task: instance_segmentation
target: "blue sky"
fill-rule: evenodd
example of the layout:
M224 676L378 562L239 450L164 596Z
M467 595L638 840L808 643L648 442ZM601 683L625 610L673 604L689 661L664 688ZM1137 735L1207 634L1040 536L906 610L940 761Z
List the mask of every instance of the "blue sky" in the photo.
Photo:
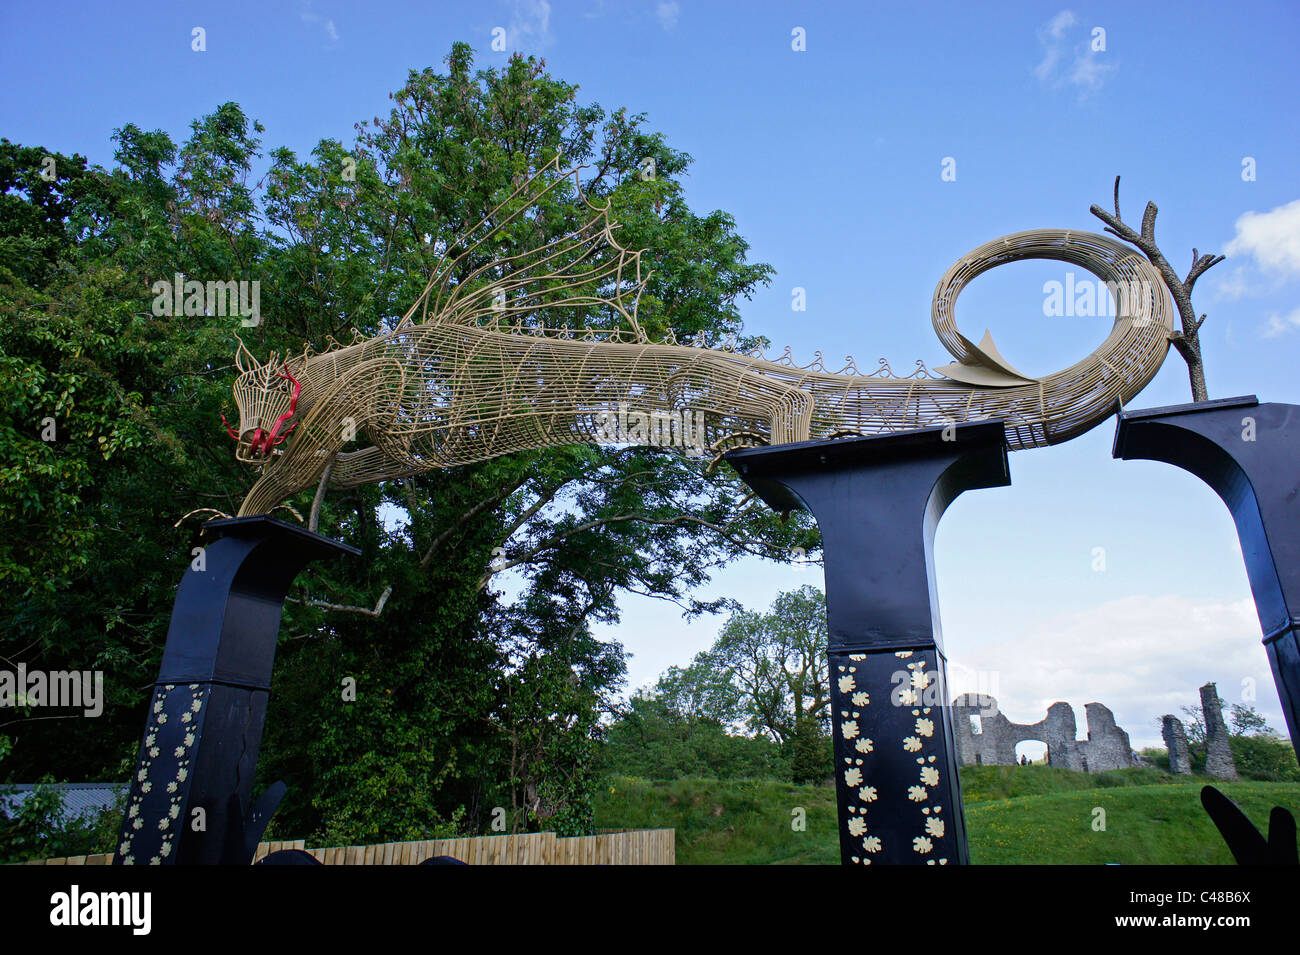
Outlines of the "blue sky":
M987 239L1022 229L1054 226L1102 231L1088 204L1109 206L1113 177L1122 173L1124 216L1136 222L1148 198L1160 204L1156 238L1181 272L1194 247L1231 255L1198 283L1194 302L1210 315L1202 332L1211 397L1258 394L1262 400L1300 402L1295 377L1300 338L1300 125L1296 121L1300 13L1293 4L818 4L501 0L469 4L340 3L120 3L98 5L56 2L0 9L0 136L111 163L111 130L128 122L183 138L192 119L231 99L267 126L263 143L307 152L323 136L351 141L354 122L380 114L411 68L439 67L453 40L469 41L480 65L503 64L507 53L491 51L492 29L505 28L508 49L544 55L553 75L581 85L580 99L648 113L650 126L695 159L685 188L696 210L726 209L777 278L741 307L747 326L808 360L817 348L831 361L851 352L865 369L886 356L896 370L948 361L929 326L929 296L947 265ZM939 531L936 562L953 689L992 688L1013 721L1035 721L1054 700L1107 703L1138 745L1156 742L1155 717L1194 702L1199 684L1215 679L1226 702L1240 701L1253 680L1259 709L1283 727L1233 527L1209 488L1167 465L1111 461L1112 421L1068 445L1012 455L1012 487L970 493L954 504ZM1027 373L1040 374L1074 363L1107 335L1105 319L1044 317L1042 283L1063 278L1066 266L1023 262L985 275L963 293L956 316L969 337L991 328L1004 355ZM682 624L674 607L632 597L617 633L632 652L633 687L708 645L720 620ZM820 573L753 561L718 575L712 589L761 608L783 587L820 580ZM1134 407L1189 401L1185 367L1175 353ZM795 286L806 289L807 312L791 311ZM206 51L191 50L193 28L205 30ZM803 28L806 50L791 49L794 29ZM1093 570L1095 548L1105 548L1105 571ZM947 157L956 179L940 178Z

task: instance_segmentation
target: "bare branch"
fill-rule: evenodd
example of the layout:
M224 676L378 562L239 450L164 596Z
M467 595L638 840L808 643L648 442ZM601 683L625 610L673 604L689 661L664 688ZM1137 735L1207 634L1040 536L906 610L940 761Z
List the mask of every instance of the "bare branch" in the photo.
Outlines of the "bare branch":
M392 587L388 586L383 591L373 609L359 606L341 605L318 600L287 597L285 600L330 611L354 613L375 617L381 614L392 592Z
M321 476L311 507L307 528L311 532L315 533L317 531L320 512L329 478L338 452L334 452L330 456Z
M1196 280L1211 267L1225 260L1226 256L1209 254L1198 256L1198 250L1193 248L1193 263L1183 283L1184 287L1189 295Z

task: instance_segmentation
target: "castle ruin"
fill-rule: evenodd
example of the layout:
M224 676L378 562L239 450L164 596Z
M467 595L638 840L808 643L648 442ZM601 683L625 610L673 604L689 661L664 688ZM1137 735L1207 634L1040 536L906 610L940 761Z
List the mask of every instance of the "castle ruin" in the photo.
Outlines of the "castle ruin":
M1069 703L1057 702L1049 706L1045 719L1033 724L1013 724L998 708L996 699L986 694L964 694L953 701L953 717L958 759L961 765L1013 765L1017 763L1015 746L1022 741L1038 741L1046 744L1048 765L1079 771L1095 772L1132 767L1135 763L1128 733L1117 726L1112 712L1099 702L1085 704L1088 733L1087 740L1078 740L1075 714Z

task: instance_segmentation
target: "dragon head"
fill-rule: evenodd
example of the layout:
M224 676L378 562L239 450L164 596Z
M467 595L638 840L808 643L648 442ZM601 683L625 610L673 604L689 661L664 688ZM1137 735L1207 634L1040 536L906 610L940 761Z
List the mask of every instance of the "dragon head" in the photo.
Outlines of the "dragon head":
M287 360L277 368L274 354L266 363L259 363L240 340L235 362L241 373L232 388L240 418L238 430L230 425L223 414L220 418L230 437L237 442L236 457L242 462L258 464L268 461L298 423L296 418L302 385L289 369Z

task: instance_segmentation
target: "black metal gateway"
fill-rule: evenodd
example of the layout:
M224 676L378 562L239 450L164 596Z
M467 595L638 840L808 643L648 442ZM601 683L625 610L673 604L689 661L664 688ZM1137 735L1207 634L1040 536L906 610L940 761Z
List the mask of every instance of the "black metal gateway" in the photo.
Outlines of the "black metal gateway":
M207 522L203 530L215 537L186 572L179 587L113 864L249 864L270 816L285 791L282 782L271 787L251 810L253 780L266 712L283 603L293 579L312 561L360 551L264 515Z
M775 510L807 509L818 522L823 539L833 740L841 854L843 864L961 864L969 861L934 577L932 549L935 529L946 508L962 491L1010 484L1004 424L994 421L859 438L818 441L730 452L726 457L750 486Z
M1010 484L1003 422L989 421L858 438L807 442L732 451L725 457L764 500L778 510L807 509L817 520L823 537L832 723L841 857L845 864L965 864L969 858L933 568L933 534L948 505L963 491ZM277 782L252 805L252 786L268 700L281 612L288 587L307 563L360 551L264 515L208 522L204 531L215 537L180 583L115 860L116 864L248 863L285 786ZM1168 461L1201 477L1225 500L1235 519L1267 648L1293 742L1300 736L1300 406L1260 403L1252 397L1120 414L1114 456Z
M1223 500L1234 518L1267 653L1293 745L1300 756L1300 406L1280 403L1259 403L1255 395L1121 413L1112 454L1115 458L1156 460L1178 466L1204 480Z

